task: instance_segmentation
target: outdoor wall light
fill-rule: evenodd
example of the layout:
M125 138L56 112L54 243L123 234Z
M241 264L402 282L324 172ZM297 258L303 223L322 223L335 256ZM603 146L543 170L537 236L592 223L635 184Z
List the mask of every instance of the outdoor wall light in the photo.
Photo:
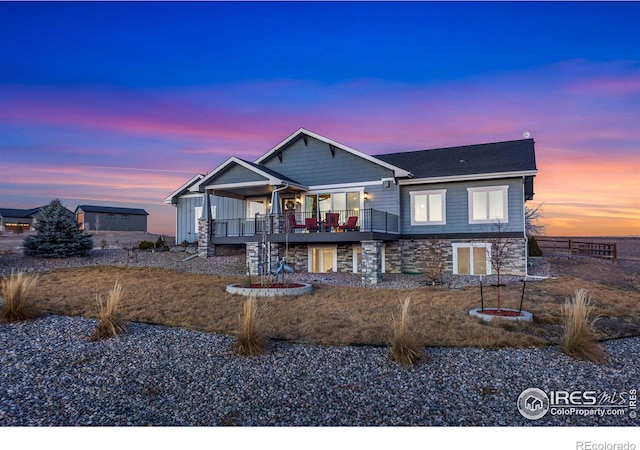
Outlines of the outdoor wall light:
M364 200L369 200L369 194L368 192L364 192Z

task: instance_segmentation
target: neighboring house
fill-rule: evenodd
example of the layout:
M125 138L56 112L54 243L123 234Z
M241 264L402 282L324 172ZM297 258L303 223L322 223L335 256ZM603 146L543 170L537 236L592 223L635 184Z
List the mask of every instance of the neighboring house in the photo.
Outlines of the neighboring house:
M76 218L81 230L110 231L147 231L147 219L148 213L143 209L99 206L87 205L78 205L75 211Z
M28 231L35 230L35 226L38 221L40 211L44 206L35 208L27 209L0 208L0 231L5 232L15 232L16 228L20 228L24 231ZM73 212L65 208L65 212L71 217L74 216Z
M498 240L511 239L510 256L503 265L502 273L524 275L526 271L525 202L533 198L533 178L537 173L533 139L387 154L371 156L301 128L252 163L232 156L207 175L197 175L164 200L177 208L176 242L198 240L201 255L214 256L217 245L246 245L248 266L251 273L259 273L263 265L274 268L278 257L287 257L287 262L298 271L321 272L361 272L364 284L376 285L384 272L395 273L419 271L426 258L426 240L435 238L444 251L448 271L458 274L491 275L491 248Z

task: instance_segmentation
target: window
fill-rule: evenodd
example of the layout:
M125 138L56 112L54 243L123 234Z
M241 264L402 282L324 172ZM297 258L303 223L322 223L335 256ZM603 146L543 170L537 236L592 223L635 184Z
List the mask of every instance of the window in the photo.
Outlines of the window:
M446 224L446 190L433 190L429 191L410 191L411 213L411 225L442 225Z
M314 217L324 221L326 212L336 212L340 214L340 223L345 222L350 215L359 215L361 197L359 191L352 191L350 192L340 192L317 194L309 194L305 195L304 207L305 217Z
M129 219L129 215L127 214L122 214L121 217L123 220L127 220Z
M337 272L337 246L309 246L309 254L308 271L311 273L318 273Z
M266 214L265 202L262 200L254 201L256 200L249 200L246 202L247 206L247 218L254 218L257 213L262 215Z
M107 219L115 219L116 215L115 217L115 214L108 213L107 215Z
M468 243L466 244L453 244L453 273L464 275L491 275L491 270L490 258L491 252L491 244L485 243L474 244Z
M469 218L469 223L492 223L497 222L504 223L508 223L508 186L492 186L494 187L468 188Z

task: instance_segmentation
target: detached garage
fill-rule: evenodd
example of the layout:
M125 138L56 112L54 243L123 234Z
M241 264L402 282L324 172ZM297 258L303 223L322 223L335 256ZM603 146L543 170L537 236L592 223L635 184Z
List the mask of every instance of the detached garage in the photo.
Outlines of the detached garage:
M87 205L78 205L75 211L77 222L82 230L91 231L89 230L97 231L101 230L106 231L147 231L147 219L148 213L143 209L99 206Z

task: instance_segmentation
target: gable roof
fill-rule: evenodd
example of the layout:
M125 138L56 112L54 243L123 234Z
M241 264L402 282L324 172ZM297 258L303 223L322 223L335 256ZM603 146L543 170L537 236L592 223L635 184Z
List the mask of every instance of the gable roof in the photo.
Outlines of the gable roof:
M303 128L301 128L282 141L255 161L256 164L260 164L267 160L290 143L300 136L309 136L326 143L330 146L333 146L347 152L384 167L393 171L395 177L408 177L412 176L411 172L381 159L361 152Z
M4 208L0 208L0 216L4 217L25 218L30 218L39 211L42 207L27 209Z
M376 155L379 159L401 167L411 167L414 177L413 183L426 179L445 180L460 177L467 179L475 179L512 176L533 175L537 172L533 139L518 140L435 149Z
M230 157L214 170L192 185L188 190L195 192L200 192L207 184L211 180L224 171L228 167L235 164L239 165L265 178L265 183L271 185L280 185L287 184L302 188L306 188L305 186L299 183L294 180L260 164L251 162L235 157Z
M110 207L105 206L83 205L78 205L75 210L76 214L80 209L84 212L101 213L120 214L143 215L149 215L144 209L134 208Z
M206 175L202 174L197 174L185 183L175 191L165 198L164 203L174 203L174 199L188 192L190 187L202 179Z

